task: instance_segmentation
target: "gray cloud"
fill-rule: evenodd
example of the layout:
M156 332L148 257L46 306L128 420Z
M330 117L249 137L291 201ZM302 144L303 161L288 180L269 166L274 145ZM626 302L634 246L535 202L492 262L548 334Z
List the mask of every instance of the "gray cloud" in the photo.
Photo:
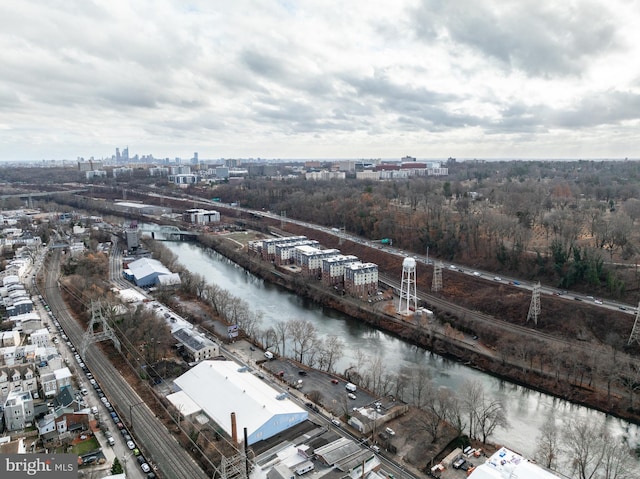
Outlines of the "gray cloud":
M253 50L245 50L240 57L242 61L250 70L254 74L274 80L280 80L285 76L286 71L277 59L266 54Z
M203 157L208 145L216 145L218 155L225 156L225 149L253 156L281 156L280 151L308 158L344 150L344 156L382 155L370 149L404 150L415 141L416 155L439 156L441 146L469 138L459 146L475 157L478 144L516 147L525 141L528 153L537 138L549 148L568 149L567 136L585 141L607 128L616 128L616 141L605 147L615 150L635 143L640 112L640 67L626 60L640 56L639 15L626 0L588 0L569 3L487 0L425 1L399 0L391 4L376 0L366 8L334 0L306 4L237 0L221 9L202 1L188 7L178 0L139 0L135 2L74 2L0 2L0 132L0 160L19 154L49 157L53 153L66 156L111 154L115 144L137 143L158 156L173 156L200 144ZM437 133L427 146L423 139L428 133Z
M414 28L417 36L429 41L434 41L446 35L455 43L472 49L490 59L496 60L506 67L521 70L531 76L580 75L594 57L607 53L619 43L616 33L616 24L605 5L589 1L548 3L536 1L501 2L473 0L465 0L452 2L439 0L423 0L414 12Z

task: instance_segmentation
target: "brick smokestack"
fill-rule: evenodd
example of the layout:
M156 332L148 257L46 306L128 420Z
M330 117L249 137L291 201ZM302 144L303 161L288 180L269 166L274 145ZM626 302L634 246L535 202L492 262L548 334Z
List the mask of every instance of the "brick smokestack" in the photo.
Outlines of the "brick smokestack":
M231 412L231 431L232 441L235 447L238 443L237 429L236 416L235 412Z

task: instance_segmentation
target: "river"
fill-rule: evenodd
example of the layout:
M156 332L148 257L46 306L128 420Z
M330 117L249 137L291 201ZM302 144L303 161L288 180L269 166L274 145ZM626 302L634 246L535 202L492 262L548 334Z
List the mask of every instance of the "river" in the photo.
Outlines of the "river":
M540 428L552 413L558 425L562 425L571 417L588 417L591 421L608 422L611 433L624 435L632 447L640 443L640 431L638 426L591 409L576 405L530 389L501 380L458 363L428 352L335 311L324 308L254 276L219 254L191 243L181 242L164 242L166 246L178 257L179 262L192 272L202 275L209 283L216 284L249 303L255 311L261 311L263 315L261 328L266 328L277 321L290 318L310 320L316 327L320 336L336 334L347 344L346 353L335 369L342 371L355 361L357 350L367 351L370 356L380 355L388 367L397 370L403 367L420 367L428 369L436 384L456 390L465 380L478 380L483 384L487 393L502 400L507 412L510 427L506 429L497 429L489 440L515 450L528 457L533 457Z

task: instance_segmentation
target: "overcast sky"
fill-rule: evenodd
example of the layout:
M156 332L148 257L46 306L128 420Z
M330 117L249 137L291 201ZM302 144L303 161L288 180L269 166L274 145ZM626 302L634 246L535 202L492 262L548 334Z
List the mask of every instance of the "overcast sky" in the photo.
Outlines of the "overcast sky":
M640 2L636 0L261 0L195 1L147 0L5 0L0 3L0 160L49 159L109 156L128 145L131 154L189 158L198 150L200 158L396 158L409 155L421 158L638 158L640 133Z

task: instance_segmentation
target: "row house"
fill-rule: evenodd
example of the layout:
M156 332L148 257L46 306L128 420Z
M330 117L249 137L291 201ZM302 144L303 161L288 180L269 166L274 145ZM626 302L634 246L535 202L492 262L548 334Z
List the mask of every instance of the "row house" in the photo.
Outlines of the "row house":
M359 261L357 257L353 255L341 255L322 259L322 281L324 285L329 286L340 285L344 283L344 274L346 265Z
M37 392L38 384L37 379L32 368L30 367L23 368L6 368L0 369L0 400L4 400L6 398L14 391Z
M15 324L14 329L20 332L25 335L30 335L34 333L43 328L43 322L41 316L35 311L31 311L33 312L21 314L11 317Z
M273 261L275 258L275 251L276 245L283 244L289 244L297 242L302 240L306 240L308 238L305 236L293 236L289 237L277 238L270 239L266 239L261 241L261 245L257 245L257 249L261 254L263 260L268 261Z
M302 247L296 248L296 255L300 260L298 264L301 266L303 274L310 277L318 277L321 275L322 265L322 261L327 258L340 255L340 251L336 249L319 250L315 248L310 249L304 246ZM298 252L300 253L298 257Z
M49 443L56 440L62 439L71 434L89 429L89 415L88 411L75 411L69 408L62 408L46 415L36 423L38 432L44 443Z
M275 247L274 261L276 265L285 265L295 263L295 249L299 246L304 246L319 247L319 241L306 239L291 243L280 244L276 244Z
M11 331L5 331L0 334L0 346L4 347L19 346L21 343L21 339L20 334L16 329Z
M31 299L25 296L23 296L15 299L5 298L5 309L8 316L13 317L22 314L29 313L33 311L33 303Z
M10 391L4 404L4 408L3 412L4 418L4 422L6 430L11 431L22 430L33 422L34 418L34 410L33 397L29 391L16 390Z
M363 298L369 295L376 295L378 287L378 266L373 263L352 263L345 266L344 280L345 286L345 291L352 296Z
M40 384L42 392L45 398L49 398L54 397L61 393L65 389L72 389L72 372L66 367L62 367L54 370L42 370L40 376Z
M29 340L30 344L40 347L45 348L51 346L50 333L46 328L42 328L32 332L29 336L28 340Z
M54 355L58 356L59 354L54 346L40 346L36 344L25 344L27 345L0 347L0 367L4 367L20 365L27 363L38 363L42 361L46 361L48 357Z

